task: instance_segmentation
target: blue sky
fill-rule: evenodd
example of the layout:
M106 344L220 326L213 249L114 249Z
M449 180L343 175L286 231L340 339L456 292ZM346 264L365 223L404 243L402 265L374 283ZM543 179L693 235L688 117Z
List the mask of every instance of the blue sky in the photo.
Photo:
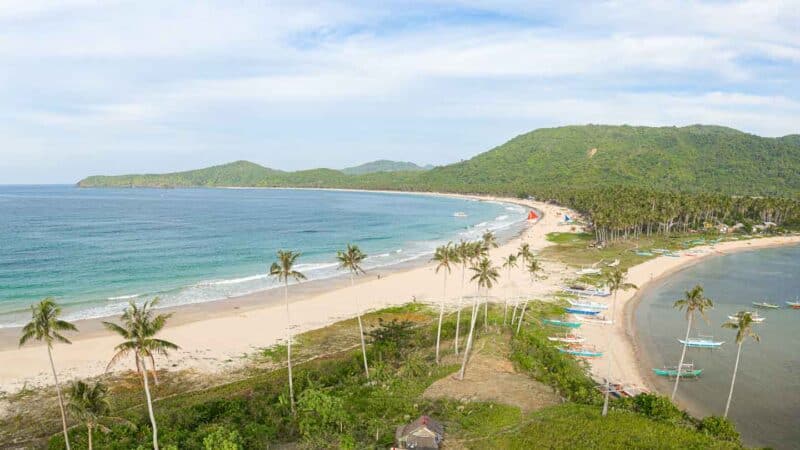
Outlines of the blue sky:
M587 123L659 125L720 124L767 136L800 133L800 1L702 2L624 2L445 1L393 2L218 1L8 0L0 1L0 183L72 183L86 175L182 170L242 159L285 170L324 166L339 168L381 158L440 164L466 159L534 128Z

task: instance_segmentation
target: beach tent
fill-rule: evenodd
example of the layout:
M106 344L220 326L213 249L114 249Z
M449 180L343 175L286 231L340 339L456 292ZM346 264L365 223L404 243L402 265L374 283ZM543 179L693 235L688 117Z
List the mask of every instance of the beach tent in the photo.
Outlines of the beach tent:
M536 211L531 210L528 215L527 220L538 220L539 216L534 212Z
M572 219L566 214L564 214L564 222L568 223L572 222Z

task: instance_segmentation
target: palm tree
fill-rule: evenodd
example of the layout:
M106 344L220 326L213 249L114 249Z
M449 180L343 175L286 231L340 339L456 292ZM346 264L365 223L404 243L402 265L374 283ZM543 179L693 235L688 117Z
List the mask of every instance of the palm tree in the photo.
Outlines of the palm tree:
M722 325L723 328L727 328L737 330L736 341L738 345L736 361L735 364L729 393L724 414L724 417L727 418L732 398L740 357L742 345L748 336L757 342L761 339L752 329L754 323L750 312L742 311L737 314L737 322L727 322Z
M527 267L527 262L534 257L533 253L531 252L529 243L522 243L519 248L517 255L521 260L523 269Z
M92 450L93 446L93 431L96 427L102 431L107 431L107 428L100 421L107 416L110 410L110 404L108 398L108 389L103 383L99 382L90 385L83 381L77 381L73 383L69 392L70 399L67 407L72 415L87 426L88 444L88 449Z
M612 312L611 316L612 324L616 316L616 312L617 295L619 290L638 289L636 285L624 281L628 273L617 268L606 276L606 283L609 289L613 294ZM612 345L613 347L612 334L613 330L609 329L607 339L607 353L608 353L606 382L604 403L602 411L602 416L606 416L608 411L611 370L613 355Z
M536 280L538 272L542 270L543 268L539 262L531 255L529 261L527 269L531 277L531 282ZM523 304L523 305L517 324L516 333L519 333L524 319L524 315L528 304L528 299ZM512 319L512 327L513 325L513 317Z
M498 268L491 265L491 261L485 257L477 263L473 265L470 269L473 273L471 280L477 282L479 288L484 287L487 298L490 289L491 289L499 276ZM465 350L461 369L458 376L458 380L463 380L470 351L472 346L474 330L477 319L477 314L478 310L477 303L477 295L474 302L469 334Z
M147 360L154 361L154 354L166 356L170 350L175 350L179 348L176 344L155 337L164 327L171 314L154 315L153 309L159 302L159 298L155 298L151 301L145 301L140 308L132 300L120 318L122 325L109 322L103 322L104 326L109 330L118 334L123 338L123 342L115 347L116 352L110 361L106 369L107 371L117 362L130 353L134 353L137 370L141 370L148 411L152 429L154 450L159 450L157 425L154 414L148 378Z
M510 273L512 268L517 266L517 255L512 253L503 259L502 267L507 268L507 275L509 283L511 279ZM504 305L504 315L503 326L507 325L506 324L507 311L508 301L508 297L505 298Z
M461 311L464 297L465 281L465 276L466 266L471 257L471 251L472 247L470 243L462 240L454 248L458 260L461 264L462 269L461 286L461 293L459 300L456 317L456 329L454 343L455 354L458 355L459 349L460 321Z
M445 245L437 248L433 257L432 261L438 262L434 270L437 274L441 269L443 273L443 296L440 305L440 311L438 323L436 343L436 363L439 364L440 346L440 341L442 325L444 313L444 308L447 290L447 275L452 271L451 264L459 262L458 255L451 242L449 242Z
M492 231L486 231L482 236L482 241L483 245L487 250L493 248L497 248L499 245L497 241L496 237Z
M363 253L357 245L347 244L346 250L337 252L337 258L339 262L339 269L344 269L349 271L350 275L351 289L354 284L354 276L365 273L361 265L367 255ZM369 378L369 370L368 366L364 333L361 315L361 310L356 296L357 318L359 327L361 344L366 377Z
M686 309L686 317L688 322L686 334L673 390L671 397L673 401L677 391L680 378L680 372L683 366L689 337L695 312L697 312L706 320L706 310L713 308L713 302L711 299L704 297L703 289L700 285L696 285L692 290L685 292L685 297L676 301L673 306L679 310Z
M269 275L275 277L284 283L284 295L287 326L287 362L289 383L290 403L292 413L295 414L295 404L293 386L291 355L292 338L291 325L291 319L288 298L288 283L290 278L299 281L305 279L305 275L294 269L294 264L301 254L298 252L279 250L277 253L277 261L272 263L269 271Z
M71 323L59 319L62 310L53 299L49 297L31 306L31 321L22 328L22 334L19 341L20 347L32 339L46 343L46 345L50 364L55 383L62 420L62 425L66 448L71 449L67 430L66 417L62 394L52 355L52 348L55 341L68 344L72 342L60 333L68 331L77 331L76 327Z

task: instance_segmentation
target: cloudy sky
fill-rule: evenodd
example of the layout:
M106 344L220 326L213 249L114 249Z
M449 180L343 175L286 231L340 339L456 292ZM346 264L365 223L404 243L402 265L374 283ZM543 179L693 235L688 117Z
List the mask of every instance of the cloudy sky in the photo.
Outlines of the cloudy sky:
M273 168L342 167L380 158L440 164L467 158L534 128L585 123L664 125L702 123L726 125L768 137L800 133L800 0L736 2L672 2L610 1L588 6L584 3L490 0L395 2L218 1L2 0L0 4L0 183L72 183L88 174L183 170L245 158Z

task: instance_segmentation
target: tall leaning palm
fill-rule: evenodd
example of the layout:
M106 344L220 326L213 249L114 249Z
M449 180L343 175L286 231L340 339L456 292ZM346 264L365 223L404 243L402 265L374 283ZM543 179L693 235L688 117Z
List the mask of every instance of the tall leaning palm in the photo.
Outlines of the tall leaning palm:
M522 265L524 271L527 267L527 262L533 258L534 256L530 248L530 243L522 243L519 247L517 255L519 259L520 258Z
M512 282L511 281L511 269L517 266L517 255L512 253L503 258L502 268L506 268L507 272L508 283ZM506 325L508 304L508 292L504 303L503 327Z
M617 268L611 272L606 277L606 283L613 296L611 319L613 324L616 317L616 313L617 295L620 290L639 289L636 285L625 281L627 274L628 273ZM606 416L608 411L610 388L611 369L613 358L613 339L612 341L613 328L607 331L607 352L608 356L605 392L604 402L602 412L602 416Z
M69 402L67 406L72 415L87 426L88 449L92 450L93 446L93 430L98 429L105 431L109 430L100 422L108 415L111 408L108 397L108 389L102 382L97 382L92 385L80 380L73 383L69 392Z
M159 302L159 298L155 298L151 301L145 301L140 308L132 300L120 318L122 325L109 322L103 322L105 328L123 337L123 342L116 346L114 355L106 368L107 372L112 366L123 358L133 353L137 370L141 371L150 421L152 426L153 446L154 450L158 450L158 430L153 410L152 399L149 387L149 381L147 365L148 360L153 361L155 353L166 357L169 351L179 349L176 344L155 337L164 327L171 314L163 314L155 315L153 309Z
M538 277L538 273L543 270L542 264L531 255L527 266L527 270L531 278L532 284ZM519 333L524 319L524 315L528 304L528 300L525 300L522 307L517 324L516 333ZM512 327L513 325L513 315L512 317Z
M31 340L41 341L45 343L57 393L62 421L62 425L66 449L71 449L67 429L65 409L61 390L52 355L52 348L55 341L71 345L71 341L60 333L78 330L73 324L59 319L62 310L53 299L48 297L36 304L31 306L31 321L22 328L22 334L19 341L19 347Z
M470 280L477 282L479 289L484 288L488 300L489 291L497 280L499 275L497 267L493 267L490 260L485 257L469 269L474 273ZM469 333L461 367L458 377L459 380L463 380L465 373L470 351L472 347L475 324L477 321L478 309L477 301L478 297L476 296L474 301Z
M454 342L454 346L455 354L458 355L459 351L460 321L461 323L461 312L464 296L466 267L471 257L471 253L472 247L470 243L462 240L458 244L454 246L455 253L461 265L462 270L461 273L461 293L459 300L456 316L456 326Z
M297 281L305 279L305 275L294 269L295 261L301 256L299 252L279 250L277 253L277 261L273 262L269 271L269 275L275 277L284 284L284 294L286 318L287 346L287 360L289 387L290 404L292 413L295 414L295 403L293 385L291 354L292 341L291 318L288 297L288 284L290 279Z
M354 284L354 277L365 272L361 265L367 256L360 249L357 245L347 244L346 250L337 252L337 257L340 269L348 270L350 275L351 288ZM363 326L361 314L362 314L361 308L356 297L357 318L359 327L364 366L366 377L369 378L369 371Z
M452 270L452 264L459 261L457 253L451 241L446 244L437 248L433 257L432 261L436 262L435 271L437 274L441 270L443 273L443 296L440 303L440 311L437 330L436 347L436 363L439 364L440 360L440 342L442 325L444 313L444 308L447 291L447 278Z
M761 339L752 329L754 323L751 312L741 311L736 316L736 322L727 322L722 325L723 328L727 328L737 330L736 339L738 347L737 354L730 389L723 417L727 418L732 398L740 357L742 345L748 336L757 342Z
M705 297L702 286L696 285L692 290L686 291L683 299L679 299L674 303L673 307L681 310L686 309L687 328L686 334L676 377L671 397L673 401L677 392L681 371L683 366L689 337L693 322L695 313L699 313L701 317L707 320L705 312L713 307L713 301Z

